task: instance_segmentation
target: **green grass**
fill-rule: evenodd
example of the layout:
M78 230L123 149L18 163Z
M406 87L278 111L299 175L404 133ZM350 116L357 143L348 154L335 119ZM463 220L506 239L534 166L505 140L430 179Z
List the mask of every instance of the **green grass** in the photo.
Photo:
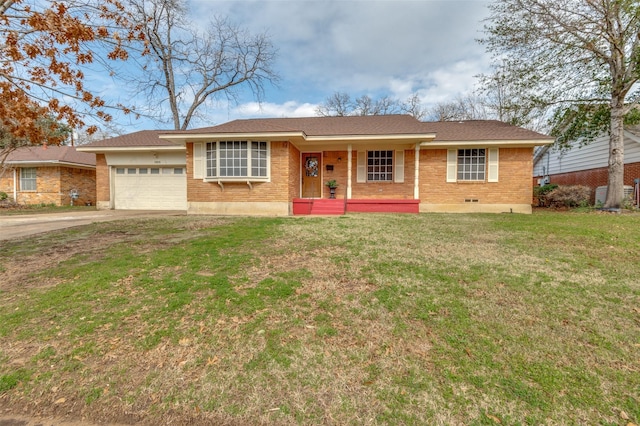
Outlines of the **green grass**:
M640 422L640 228L640 215L545 213L526 215L352 215L336 218L234 218L181 217L95 224L0 246L3 282L0 286L0 399L7 407L44 406L65 397L50 413L69 403L78 415L97 421L125 421L129 412L148 422L172 419L181 422L307 424L623 424ZM9 267L8 259L30 265L22 275Z

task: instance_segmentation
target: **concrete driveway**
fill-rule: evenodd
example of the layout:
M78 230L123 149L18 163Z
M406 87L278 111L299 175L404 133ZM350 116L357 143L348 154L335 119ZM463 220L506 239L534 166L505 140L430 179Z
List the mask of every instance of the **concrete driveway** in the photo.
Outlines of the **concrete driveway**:
M186 215L186 211L147 211L125 210L106 210L102 211L92 211L53 213L20 215L0 216L0 240L10 240L48 232L56 230L99 222L141 217L175 216Z

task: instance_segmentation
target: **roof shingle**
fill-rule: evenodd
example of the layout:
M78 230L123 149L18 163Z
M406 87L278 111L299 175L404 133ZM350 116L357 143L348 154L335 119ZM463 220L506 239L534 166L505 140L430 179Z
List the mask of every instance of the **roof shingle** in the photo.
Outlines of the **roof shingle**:
M179 145L174 142L159 139L159 134L165 134L169 131L151 130L144 130L128 134L93 142L82 147L126 147L149 146L174 146Z
M74 146L62 146L50 145L48 146L31 146L19 148L9 154L5 162L8 163L26 162L59 163L64 163L75 164L85 166L95 166L97 161L94 153L78 152Z
M549 136L494 120L443 122L422 122L409 115L378 115L372 116L323 117L287 118L240 119L214 126L183 131L169 130L165 131L155 130L141 131L96 142L84 146L91 148L110 147L167 146L178 146L176 142L160 139L160 135L174 135L233 134L285 133L302 133L307 136L316 137L406 135L423 135L436 134L434 142L477 141L489 140L496 141L533 141L550 140Z

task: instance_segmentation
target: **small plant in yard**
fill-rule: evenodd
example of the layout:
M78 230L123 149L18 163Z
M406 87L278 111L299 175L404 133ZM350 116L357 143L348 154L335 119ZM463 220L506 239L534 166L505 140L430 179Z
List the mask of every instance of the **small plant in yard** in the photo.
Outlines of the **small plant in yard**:
M549 193L559 186L556 184L545 184L545 185L534 187L533 191L533 195L538 201L537 206L541 207L548 206L548 203L546 197L548 193Z
M0 201L3 201L8 199L8 194L5 192L0 191Z

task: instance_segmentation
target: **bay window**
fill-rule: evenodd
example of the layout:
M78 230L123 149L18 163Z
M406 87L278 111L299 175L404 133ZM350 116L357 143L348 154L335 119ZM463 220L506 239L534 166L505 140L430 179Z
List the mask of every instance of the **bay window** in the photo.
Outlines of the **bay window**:
M261 141L219 141L219 142L206 142L206 162L205 166L206 174L206 178L213 178L234 180L232 178L253 178L264 179L268 178L268 164L269 146L267 142Z

